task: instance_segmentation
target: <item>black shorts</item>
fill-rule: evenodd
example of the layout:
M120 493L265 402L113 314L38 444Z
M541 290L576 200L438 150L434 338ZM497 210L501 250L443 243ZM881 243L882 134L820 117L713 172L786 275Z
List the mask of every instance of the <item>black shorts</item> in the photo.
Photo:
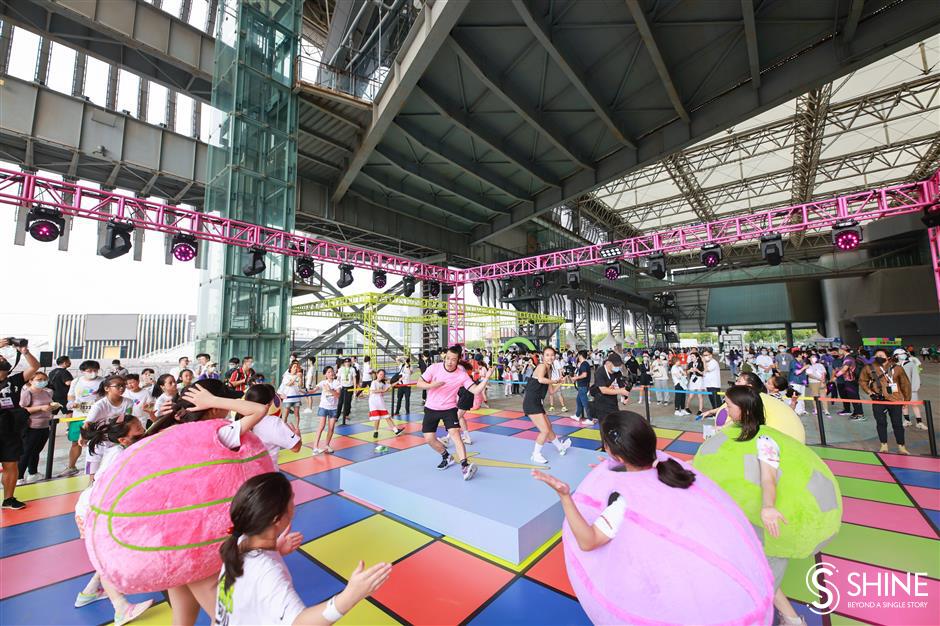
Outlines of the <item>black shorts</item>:
M532 399L524 399L523 404L523 410L524 414L528 415L545 414L546 412L544 408L542 400Z
M445 429L450 430L450 429L459 428L459 421L457 415L457 407L446 410L435 410L427 408L424 409L424 417L422 425L422 433L433 433L437 431L439 423L443 420Z
M23 438L12 432L0 434L0 462L15 462L19 460L23 453Z

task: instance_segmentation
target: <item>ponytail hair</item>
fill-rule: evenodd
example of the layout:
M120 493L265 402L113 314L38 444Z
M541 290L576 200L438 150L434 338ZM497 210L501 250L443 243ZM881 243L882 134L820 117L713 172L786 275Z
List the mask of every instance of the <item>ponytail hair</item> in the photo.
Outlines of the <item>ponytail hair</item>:
M232 524L231 532L219 548L224 570L223 588L227 591L244 572L244 556L239 544L240 537L244 535L255 535L263 532L287 512L293 493L290 483L284 475L278 472L272 472L254 476L244 483L233 498L230 509L230 516Z
M695 482L695 473L684 468L675 459L659 460L657 456L655 432L649 423L637 413L630 411L616 411L601 419L601 438L606 449L614 456L635 467L652 467L656 469L659 480L670 487L687 489Z
M117 444L119 440L129 435L131 425L138 419L133 416L120 416L122 417L84 424L81 429L81 436L87 443L89 454L94 454L95 448L106 442Z
M156 382L153 387L151 394L152 398L157 398L163 394L163 386L168 379L175 379L174 375L168 374L163 374L157 378Z

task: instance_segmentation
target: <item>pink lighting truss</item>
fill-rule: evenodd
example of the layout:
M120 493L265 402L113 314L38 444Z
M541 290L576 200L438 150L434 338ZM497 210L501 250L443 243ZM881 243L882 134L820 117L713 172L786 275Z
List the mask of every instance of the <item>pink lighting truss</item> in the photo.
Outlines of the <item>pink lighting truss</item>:
M458 272L444 267L430 265L383 253L311 238L280 230L224 218L209 214L126 195L85 187L76 184L42 177L32 173L0 169L0 203L30 208L43 207L56 209L66 216L81 217L103 222L114 220L148 230L174 235L188 235L198 240L214 242L246 248L260 248L270 252L337 264L344 264L406 276L412 276L419 280L434 280L452 284L458 281Z

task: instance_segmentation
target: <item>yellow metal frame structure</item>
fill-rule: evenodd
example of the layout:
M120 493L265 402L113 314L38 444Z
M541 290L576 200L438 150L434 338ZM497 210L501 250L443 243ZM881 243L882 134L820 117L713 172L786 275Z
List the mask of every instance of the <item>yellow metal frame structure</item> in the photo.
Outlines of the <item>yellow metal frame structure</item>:
M445 324L451 303L441 300L383 293L370 292L355 295L335 297L292 306L292 315L299 316L357 321L363 326L363 354L347 354L342 356L370 356L374 369L392 364L397 355L378 354L377 324L381 322L404 323L404 346L406 355L410 355L412 347L412 325L435 324ZM459 313L463 315L463 326L490 330L490 349L497 350L502 342L499 330L510 326L514 335L520 326L536 324L565 324L565 317L465 304L460 307ZM388 306L406 307L434 313L413 316L384 313L379 310ZM318 355L326 358L332 355Z

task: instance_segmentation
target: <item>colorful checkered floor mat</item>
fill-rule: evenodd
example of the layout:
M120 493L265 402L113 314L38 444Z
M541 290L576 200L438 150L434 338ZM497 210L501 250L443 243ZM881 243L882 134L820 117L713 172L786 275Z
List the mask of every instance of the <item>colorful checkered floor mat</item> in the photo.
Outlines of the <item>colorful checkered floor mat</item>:
M339 468L373 457L374 440L369 425L358 423L338 427L334 455L312 456L309 432L300 453L281 452L281 469L292 479L297 507L293 528L303 533L306 543L287 559L298 592L309 606L339 592L357 560L394 562L393 575L374 597L358 606L338 623L369 625L392 624L589 624L568 583L559 533L522 564L511 564L344 494L339 487ZM838 477L844 497L844 525L818 559L842 569L866 572L872 579L880 573L925 572L930 601L940 599L940 460L828 448L815 448ZM19 487L15 494L29 506L21 511L3 510L0 527L0 624L110 624L113 616L109 602L99 602L80 609L73 608L74 598L92 570L73 519L74 505L86 480L81 476ZM893 609L843 601L835 613L820 617L805 605L816 599L806 586L805 575L812 562L791 562L783 588L810 625L874 623L936 624L937 606L912 606ZM483 409L469 415L471 430L529 439L537 435L532 423L519 412ZM690 459L703 439L698 433L656 428L660 448L682 459ZM567 418L553 418L556 431L584 449L599 449L599 432ZM419 415L410 415L405 434L395 439L390 431L380 431L379 442L391 448L390 453L422 444ZM132 601L154 597L156 603L136 624L170 624L170 610L161 593L132 597ZM210 623L203 613L199 623Z

